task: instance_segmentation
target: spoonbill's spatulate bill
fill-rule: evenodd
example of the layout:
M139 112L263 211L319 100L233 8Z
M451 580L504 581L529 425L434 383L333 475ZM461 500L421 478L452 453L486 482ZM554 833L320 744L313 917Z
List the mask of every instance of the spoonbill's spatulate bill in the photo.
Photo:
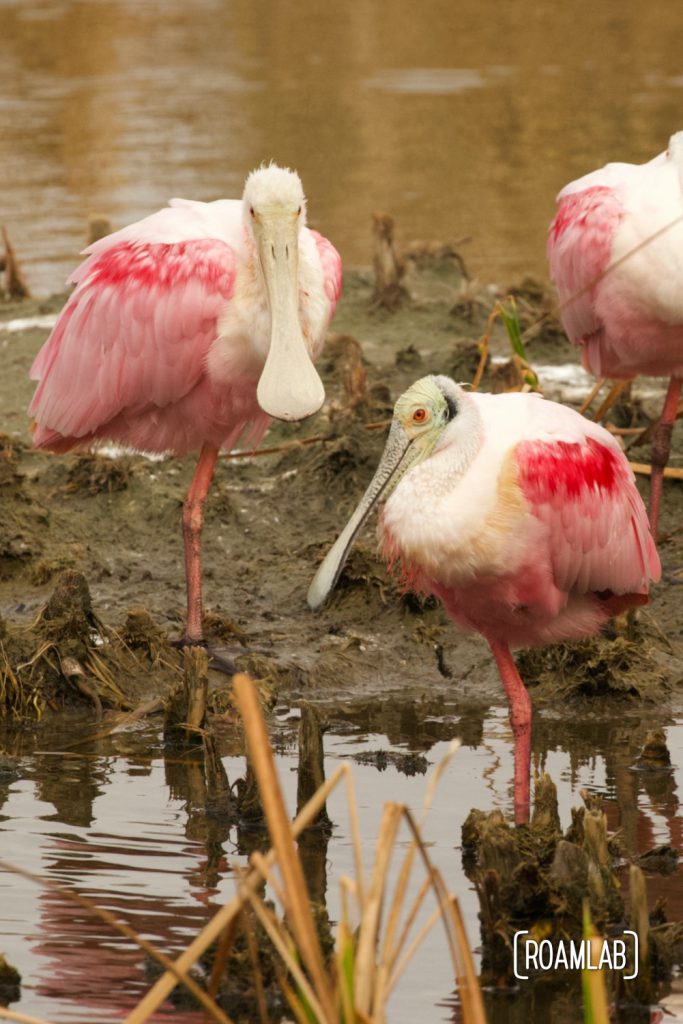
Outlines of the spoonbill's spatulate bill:
M204 504L220 447L232 447L243 433L254 446L260 442L272 417L295 421L316 413L324 401L324 390L315 367L341 288L341 261L330 241L306 227L306 202L298 174L271 164L254 171L247 178L242 199L206 203L176 199L166 208L93 244L71 279L76 286L52 332L34 362L30 376L39 382L28 413L35 418L34 445L62 452L109 439L139 451L182 454L198 448L201 453L184 508L183 523L187 585L187 640L197 642L202 639L202 611L200 543Z
M643 165L612 163L569 184L558 195L558 210L550 228L548 246L550 271L559 293L562 321L569 338L583 349L583 364L597 376L626 379L641 374L670 377L668 392L653 445L650 508L650 524L656 538L663 474L669 456L672 428L678 410L683 372L683 131L672 136L667 151Z
M491 395L465 392L445 376L421 378L398 399L382 460L362 500L316 574L307 597L314 610L321 606L338 579L354 539L377 502L385 498L378 529L383 555L391 564L398 563L407 586L438 597L459 627L482 634L492 649L509 702L515 742L515 820L528 820L532 706L511 654L511 647L540 645L594 635L614 613L647 602L649 583L660 578L660 565L644 508L627 461L612 435L574 411L533 394Z

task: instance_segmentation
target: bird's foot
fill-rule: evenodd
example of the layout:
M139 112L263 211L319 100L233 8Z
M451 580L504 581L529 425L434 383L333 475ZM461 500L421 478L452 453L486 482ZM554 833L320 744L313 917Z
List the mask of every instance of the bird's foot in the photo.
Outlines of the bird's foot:
M231 651L227 648L212 644L201 638L192 638L184 636L170 642L171 646L181 650L186 647L201 647L206 650L209 661L209 668L215 670L223 672L231 677L238 671L233 654L244 653L240 650Z

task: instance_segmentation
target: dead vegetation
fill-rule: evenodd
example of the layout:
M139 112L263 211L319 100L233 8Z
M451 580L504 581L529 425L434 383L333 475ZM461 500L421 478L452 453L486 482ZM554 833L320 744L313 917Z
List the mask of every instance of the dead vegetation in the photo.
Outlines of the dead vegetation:
M516 659L525 684L534 690L534 699L540 700L574 697L601 698L609 695L651 700L673 691L683 677L683 663L662 657L661 647L655 644L641 625L635 625L635 637L601 634L584 640L557 644L542 648L530 648L517 652Z
M94 611L87 581L82 573L67 569L62 574L50 598L29 627L5 627L0 640L0 710L20 718L32 714L40 717L47 708L57 711L81 698L91 703L100 718L104 706L122 710L131 710L136 702L135 691L125 692L126 683L138 679L153 667L161 667L164 672L177 673L177 665L161 658L159 634L139 611L127 620L122 634L104 623ZM130 636L133 626L136 646L145 647L148 660L143 661L123 637ZM147 632L143 641L143 626Z
M662 987L670 982L674 970L683 963L683 923L667 922L661 905L649 913L645 879L639 866L631 864L629 892L623 892L617 870L623 855L618 836L608 834L607 821L598 799L582 793L586 806L572 810L571 825L562 833L554 784L547 774L536 780L534 812L530 824L514 828L497 812L471 811L462 828L463 860L466 872L476 888L480 906L482 953L482 982L499 988L513 984L513 955L516 932L526 932L531 940L547 939L552 943L583 938L586 908L601 935L621 936L625 929L636 928L643 965L637 981L624 981L626 970L609 975L612 996L622 1002L648 1007L662 994ZM625 935L629 950L629 964L634 964L634 941ZM555 983L566 983L566 971L558 971Z
M180 982L214 1020L227 1024L234 1020L277 1021L286 1013L311 1024L383 1024L387 1000L432 927L441 922L460 999L463 1024L485 1024L483 1004L458 904L432 860L422 835L423 824L402 803L385 804L370 872L365 869L353 781L348 764L342 764L327 782L321 774L320 724L311 709L303 707L301 756L311 777L298 796L302 802L317 775L321 783L299 809L293 824L288 817L257 691L246 674L234 679L235 694L246 736L249 760L272 849L252 852L248 868L236 868L237 888L234 897L222 907L183 953L172 962L117 917L55 883L34 878L90 910L138 944L163 972L126 1020L128 1024L144 1024ZM340 783L346 787L352 830L354 877L341 880L342 914L333 939L327 922L311 904L311 877L304 873L305 837L327 823L325 807L328 796ZM457 746L456 742L432 776L425 798L423 818L429 808L441 774ZM206 986L199 985L192 968L201 958L208 972ZM224 798L229 800L230 788L225 778L218 784ZM411 876L419 866L423 880L411 888ZM393 860L400 861L394 883L389 883ZM28 875L22 868L3 863L4 868ZM223 802L224 813L234 814L234 807ZM213 760L205 754L205 772ZM10 1020L22 1017L6 1010ZM431 895L434 905L431 911L426 902ZM271 895L265 897L265 882Z

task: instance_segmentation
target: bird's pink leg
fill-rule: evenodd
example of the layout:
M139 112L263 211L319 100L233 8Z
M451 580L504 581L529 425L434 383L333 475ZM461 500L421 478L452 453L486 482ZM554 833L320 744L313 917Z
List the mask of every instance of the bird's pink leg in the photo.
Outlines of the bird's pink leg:
M672 376L670 380L663 410L654 436L651 457L651 478L649 512L650 527L655 543L657 540L657 528L663 485L663 472L669 460L672 433L678 410L681 389L683 378Z
M516 824L528 822L530 817L531 726L532 722L532 705L527 691L522 681L508 645L488 640L508 698L510 712L509 715L514 737L514 815Z
M207 444L202 448L183 509L183 533L184 537L187 593L187 610L186 639L191 642L201 641L203 636L202 621L201 539L204 514L204 504L211 482L219 449Z

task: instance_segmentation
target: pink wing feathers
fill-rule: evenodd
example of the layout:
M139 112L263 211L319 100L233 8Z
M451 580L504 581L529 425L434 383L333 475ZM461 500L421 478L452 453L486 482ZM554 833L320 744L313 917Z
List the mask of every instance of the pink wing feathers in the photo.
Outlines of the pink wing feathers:
M316 231L310 230L315 241L323 270L325 293L331 305L330 318L333 314L340 296L342 281L342 263L340 255L329 240Z
M612 240L624 211L616 191L609 187L597 184L579 191L560 192L558 210L549 230L547 253L550 266L550 275L557 288L561 305L560 313L565 330L572 341L578 343L599 329L601 325L594 308L593 300L595 287L611 262Z
M31 377L40 381L29 410L37 422L34 443L52 445L61 438L76 439L90 435L122 411L137 412L147 406L163 407L187 394L203 376L205 356L216 335L217 318L232 293L236 271L236 255L227 243L209 237L169 244L116 239L114 245L104 247L100 241L72 277L78 282L52 333L33 363Z
M563 592L629 594L646 594L650 580L656 582L661 574L659 559L650 532L645 508L636 488L632 472L619 448L587 436L580 442L531 440L520 442L515 448L520 484L535 516L548 527L551 565L555 584Z

